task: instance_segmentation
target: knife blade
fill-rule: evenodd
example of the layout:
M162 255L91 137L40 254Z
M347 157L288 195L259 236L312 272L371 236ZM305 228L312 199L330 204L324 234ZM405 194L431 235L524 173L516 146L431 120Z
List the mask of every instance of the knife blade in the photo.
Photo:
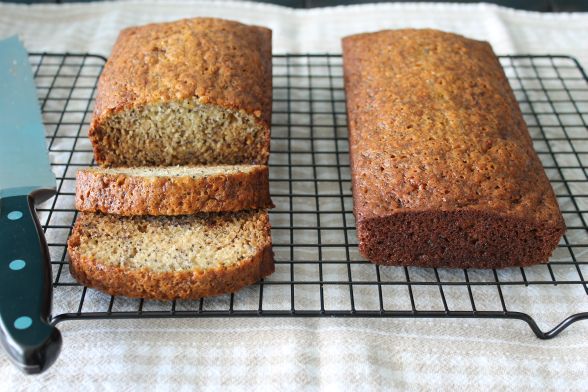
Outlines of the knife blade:
M52 294L52 283L49 253L44 234L35 212L35 203L48 199L55 193L56 180L50 166L45 140L45 133L32 72L27 52L16 36L0 41L0 287L0 340L11 360L26 373L40 373L51 365L58 356L61 345L61 333L49 323Z

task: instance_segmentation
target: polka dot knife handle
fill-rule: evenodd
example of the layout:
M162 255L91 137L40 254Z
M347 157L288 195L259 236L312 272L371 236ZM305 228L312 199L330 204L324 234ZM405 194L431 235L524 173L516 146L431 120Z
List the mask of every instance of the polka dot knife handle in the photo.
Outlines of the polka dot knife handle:
M0 199L0 255L1 259L0 284L0 323L2 344L13 361L26 373L39 373L52 364L57 357L61 346L61 336L59 331L48 323L51 305L52 284L48 249L40 226L34 211L33 200L31 196L15 196Z
M46 199L55 192L56 180L49 163L45 141L45 134L32 73L27 53L15 36L0 42L0 132L0 340L11 360L26 373L40 373L55 361L61 346L61 336L58 330L49 323L52 294L51 268L48 249L43 232L34 209L34 202Z

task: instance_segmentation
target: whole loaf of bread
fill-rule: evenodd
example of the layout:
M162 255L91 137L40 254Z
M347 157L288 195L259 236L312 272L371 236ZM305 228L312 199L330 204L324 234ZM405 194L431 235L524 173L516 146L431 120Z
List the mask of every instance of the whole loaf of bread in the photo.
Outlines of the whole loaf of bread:
M343 39L345 89L346 89L354 207L360 252L371 261L378 264L440 267L479 268L521 266L547 262L566 229L556 198L536 152L521 112L500 63L488 43L434 30L396 30L350 36Z

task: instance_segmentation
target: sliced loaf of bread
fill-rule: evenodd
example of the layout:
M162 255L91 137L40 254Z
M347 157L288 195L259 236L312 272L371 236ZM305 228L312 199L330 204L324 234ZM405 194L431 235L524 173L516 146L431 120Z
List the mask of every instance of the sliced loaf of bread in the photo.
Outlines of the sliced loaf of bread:
M68 243L71 273L80 283L114 295L162 300L193 299L233 292L258 281L274 271L273 255L271 247L270 225L267 210L251 210L242 212L198 214L186 216L124 217L94 213L83 213L79 215Z
M127 28L121 32L99 79L94 112L89 131L89 137L93 145L96 162L109 166L144 166L202 164L267 164L269 155L272 100L272 31L263 27L245 25L237 22L210 18L194 18L170 22Z
M200 212L213 212L236 211L251 209L269 208L273 206L270 198L268 168L261 165L231 165L233 166L151 167L117 168L89 168L78 171L76 185L76 210L88 212L99 212L126 216L135 215L182 215Z

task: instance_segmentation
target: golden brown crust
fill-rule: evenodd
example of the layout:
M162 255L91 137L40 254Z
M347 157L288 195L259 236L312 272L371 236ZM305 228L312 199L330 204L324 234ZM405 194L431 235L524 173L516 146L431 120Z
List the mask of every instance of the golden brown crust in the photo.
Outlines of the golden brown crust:
M271 247L271 243L259 251L255 256L241 261L237 264L225 267L221 266L214 269L171 272L156 272L145 269L132 269L124 268L80 255L79 246L83 238L83 214L76 223L68 242L68 251L70 258L70 272L77 281L85 286L95 288L114 296L123 296L159 300L193 299L235 292L242 288L255 283L274 272L273 252ZM268 220L265 228L268 238L270 230Z
M273 207L269 192L269 176L267 166L257 166L248 172L238 172L226 174L217 174L199 178L189 176L167 177L145 177L120 174L108 174L95 169L86 169L77 171L75 204L78 211L99 212L126 216L135 215L185 215L200 212L214 212L235 211Z
M114 113L155 103L180 101L196 97L201 104L210 104L251 114L266 128L267 144L266 159L269 149L272 97L272 83L271 30L257 26L251 26L228 20L209 18L192 18L174 22L132 27L122 30L99 80L95 108L88 135L94 146L95 158L98 163L107 163L101 143L102 134L101 125ZM267 159L262 162L248 162L267 164Z
M438 31L409 29L356 35L344 39L343 44L354 205L361 251L368 259L382 264L463 266L522 265L546 261L566 228L552 188L535 151L524 120L504 72L489 44ZM453 218L453 227L461 227L461 231L448 234L443 222ZM509 260L500 260L506 248L510 250ZM487 225L477 226L475 220L480 220ZM464 246L469 237L471 246Z

